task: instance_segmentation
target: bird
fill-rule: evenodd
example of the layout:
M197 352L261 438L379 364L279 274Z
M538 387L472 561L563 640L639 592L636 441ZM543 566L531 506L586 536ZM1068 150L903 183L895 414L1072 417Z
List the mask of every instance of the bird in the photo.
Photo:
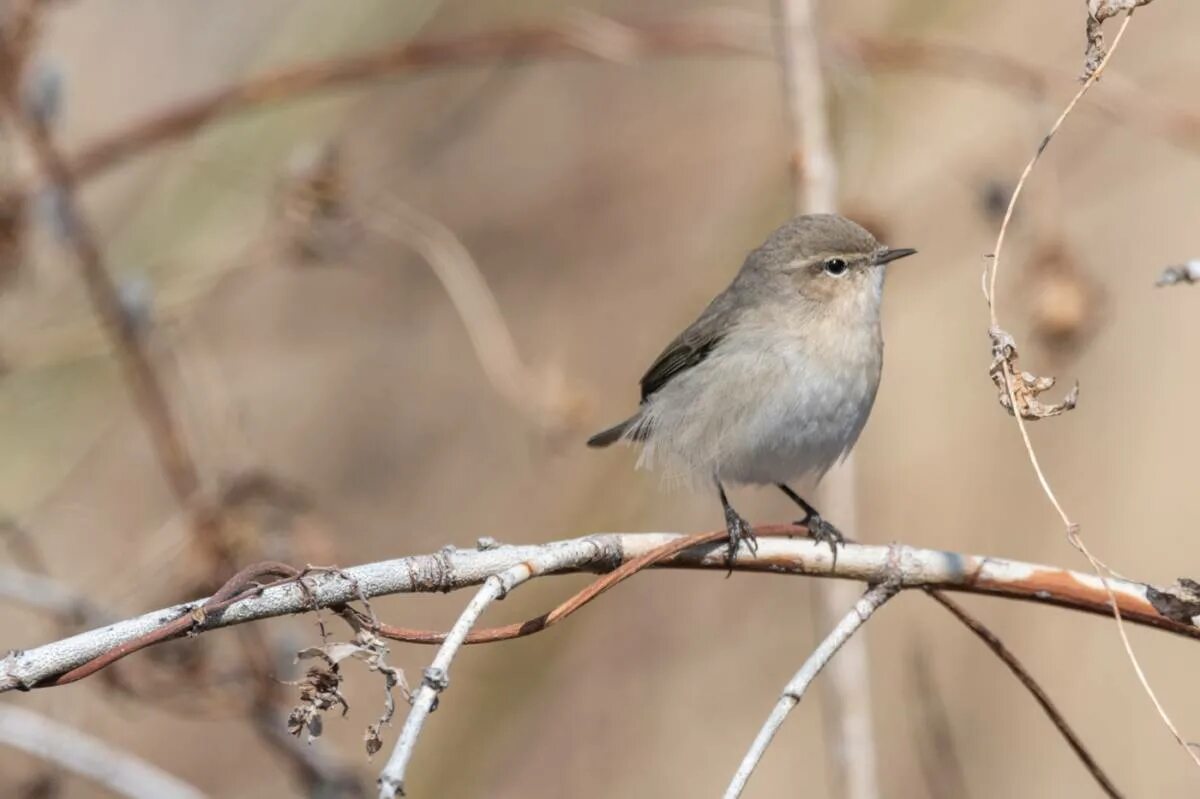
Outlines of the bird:
M751 252L730 284L656 358L640 380L641 401L635 414L589 438L587 446L600 449L621 441L642 445L638 467L662 467L696 487L714 488L723 508L731 570L742 541L753 556L758 550L752 526L730 505L726 485L775 485L806 514L801 521L815 540L828 543L834 555L845 536L788 484L808 476L818 481L831 467L849 454L866 424L880 384L883 349L880 312L887 265L916 253L916 249L884 247L865 227L837 214L806 214L789 219Z

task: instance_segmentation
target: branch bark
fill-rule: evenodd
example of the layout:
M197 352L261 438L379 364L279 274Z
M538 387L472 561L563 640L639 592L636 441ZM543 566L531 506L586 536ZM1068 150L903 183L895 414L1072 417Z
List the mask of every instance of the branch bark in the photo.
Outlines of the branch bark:
M587 545L552 550L508 568L499 574L488 577L483 586L463 612L447 636L430 666L424 671L422 682L413 699L412 706L393 751L379 778L380 799L391 799L397 795L403 796L406 767L412 756L418 738L439 694L448 687L450 665L472 628L486 609L495 601L503 598L517 586L540 574L569 567L581 557L588 558Z
M1122 794L1087 749L1045 691L1017 658L995 634L967 612L957 603L938 591L927 589L928 594L951 613L984 643L996 655L1031 694L1106 795L1112 799L1124 799Z
M308 575L303 588L294 580L283 581L237 601L217 613L197 614L201 601L172 606L31 649L11 652L0 660L0 692L44 687L54 678L185 617L190 622L174 636L193 635L258 620L343 605L358 599L394 594L446 592L478 585L488 578L533 558L552 557L560 565L551 572L608 572L667 543L688 538L676 533L613 533L530 546L503 546L481 550L449 550ZM1109 617L1111 610L1105 587L1095 575L999 558L897 546L899 563L894 568L902 588L934 587L1056 606ZM804 533L804 527L777 525L757 529L762 538L756 558L743 549L734 567L740 571L782 573L879 583L891 574L887 547L853 544L840 546L835 569L828 546L807 540L765 537ZM1200 640L1200 627L1160 615L1146 597L1146 584L1107 578L1125 619L1130 622ZM717 543L687 549L656 566L723 571L727 568L725 548Z

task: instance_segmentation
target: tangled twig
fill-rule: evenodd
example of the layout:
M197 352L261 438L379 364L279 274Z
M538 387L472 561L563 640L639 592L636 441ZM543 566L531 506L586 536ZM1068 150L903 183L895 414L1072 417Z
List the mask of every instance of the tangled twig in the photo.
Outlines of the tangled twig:
M1089 6L1089 55L1083 84L1064 108L1025 167L1011 196L996 240L989 274L985 272L985 294L991 317L990 333L995 354L998 341L1012 338L999 325L996 307L996 281L1004 239L1018 199L1035 165L1054 136L1085 94L1100 78L1126 32L1136 8L1151 0L1093 0ZM1059 515L1066 529L1069 542L1084 555L1107 592L1111 584L1104 575L1106 568L1088 549L1079 534L1079 527L1070 518L1052 488L1041 466L1027 429L1026 416L1019 412L1022 407L1037 409L1026 395L1020 402L1017 394L1028 394L1032 391L1035 402L1037 392L1049 387L1043 378L1032 377L1034 389L1026 385L1025 373L1019 373L1015 365L1015 346L1010 348L1014 363L1004 365L1000 373L1007 402L1002 404L1014 414L1026 451L1043 491ZM1181 735L1150 684L1132 647L1123 623L1122 610L1114 594L1111 609L1125 651L1138 679L1166 727L1195 763L1200 767L1200 752ZM1122 10L1126 12L1110 48L1105 49L1099 35L1099 23ZM1052 406L1041 415L1051 415L1064 409ZM1073 392L1064 403L1073 407L1075 399ZM1022 375L1020 382L1012 378L1018 374Z

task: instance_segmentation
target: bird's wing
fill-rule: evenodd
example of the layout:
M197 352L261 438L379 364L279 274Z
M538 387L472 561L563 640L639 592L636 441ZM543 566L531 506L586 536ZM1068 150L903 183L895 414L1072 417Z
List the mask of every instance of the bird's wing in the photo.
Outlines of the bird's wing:
M650 367L640 381L643 403L679 374L703 362L727 333L735 315L736 304L728 291L716 298L699 318L666 347Z

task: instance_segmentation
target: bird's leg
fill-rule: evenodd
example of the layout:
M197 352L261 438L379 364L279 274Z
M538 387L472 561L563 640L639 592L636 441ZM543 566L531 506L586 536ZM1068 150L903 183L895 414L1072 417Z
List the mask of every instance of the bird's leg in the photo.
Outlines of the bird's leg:
M777 487L806 513L805 518L799 522L807 527L812 538L819 542L823 541L828 543L835 558L837 544L844 543L845 537L834 525L824 519L816 509L793 490L785 484L779 483Z
M729 538L729 547L728 562L729 572L727 576L731 575L739 545L744 540L752 555L757 553L757 541L751 526L732 506L729 502L724 489L718 477L713 477L715 482L724 511L726 526Z

